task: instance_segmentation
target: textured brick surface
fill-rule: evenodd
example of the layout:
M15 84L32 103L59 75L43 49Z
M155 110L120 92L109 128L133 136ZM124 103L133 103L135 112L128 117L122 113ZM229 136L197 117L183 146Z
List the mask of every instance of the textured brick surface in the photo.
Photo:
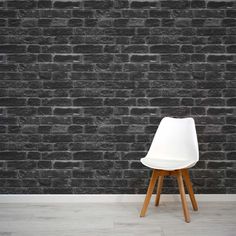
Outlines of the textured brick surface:
M96 0L72 1L31 0L7 1L0 1L0 149L0 193L145 193L151 171L140 164L139 159L145 156L160 120L165 116L183 117L192 116L196 120L200 149L200 161L191 171L195 189L199 193L236 193L235 179L236 175L236 130L235 126L236 84L236 2L232 0L213 1L209 0L175 1ZM166 178L164 192L169 193L177 192L176 181Z

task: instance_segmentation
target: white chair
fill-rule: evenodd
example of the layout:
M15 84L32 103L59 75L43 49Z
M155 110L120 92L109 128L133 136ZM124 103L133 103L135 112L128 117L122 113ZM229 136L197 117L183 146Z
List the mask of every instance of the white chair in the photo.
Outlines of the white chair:
M198 143L195 125L193 118L176 118L165 117L161 121L146 157L141 159L142 164L153 169L153 170L146 196L140 216L144 217L153 192L156 183L158 178L157 195L156 193L155 205L159 206L160 195L163 183L164 176L174 175L177 176L178 185L181 197L182 204L185 220L186 222L190 222L190 218L186 200L183 179L184 178L185 182L192 204L194 210L197 211L198 209L197 203L195 199L189 174L188 169L196 164L199 159Z

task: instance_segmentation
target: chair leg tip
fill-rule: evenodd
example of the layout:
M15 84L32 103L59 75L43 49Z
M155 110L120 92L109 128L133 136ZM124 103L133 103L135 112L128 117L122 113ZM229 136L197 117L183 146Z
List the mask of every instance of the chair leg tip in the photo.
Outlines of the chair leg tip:
M140 217L145 217L145 213L141 212L140 215Z
M198 206L196 205L193 206L193 211L198 211Z
M190 223L191 220L189 219L191 219L189 215L184 217L186 223Z

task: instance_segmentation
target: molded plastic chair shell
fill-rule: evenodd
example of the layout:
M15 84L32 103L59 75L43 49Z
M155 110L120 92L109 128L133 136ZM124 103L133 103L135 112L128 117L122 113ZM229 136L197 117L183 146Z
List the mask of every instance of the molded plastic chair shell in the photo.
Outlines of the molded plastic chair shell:
M172 170L187 168L194 166L199 159L199 154L197 136L195 127L195 123L193 118L176 118L166 117L162 119L153 139L152 143L146 157L141 159L142 164L153 169Z

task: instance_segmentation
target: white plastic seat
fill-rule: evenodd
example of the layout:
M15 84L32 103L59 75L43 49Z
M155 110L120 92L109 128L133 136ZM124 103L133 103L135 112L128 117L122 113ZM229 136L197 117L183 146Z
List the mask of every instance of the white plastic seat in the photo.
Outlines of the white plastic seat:
M152 143L146 157L141 159L142 164L146 166L154 169L171 170L187 168L194 166L199 159L198 145L196 132L195 128L195 124L193 118L174 118L166 117L162 119L162 120L157 130Z
M172 159L168 160L162 159L146 158L142 158L141 160L142 164L153 169L170 170L174 170L178 169L189 168L195 165L195 163L192 163L188 161L180 160L176 160Z
M141 213L140 214L141 217L145 216L146 211L152 195L155 186L158 179L158 184L155 205L159 205L160 196L163 183L164 176L172 175L177 177L178 184L181 197L183 210L185 219L186 222L190 222L190 218L187 205L183 180L184 178L192 204L194 210L197 211L198 207L195 198L188 170L188 168L193 167L199 159L198 143L195 125L193 118L176 118L165 117L161 121L159 126L155 134L149 150L146 156L141 159L142 164L153 169L152 175Z

